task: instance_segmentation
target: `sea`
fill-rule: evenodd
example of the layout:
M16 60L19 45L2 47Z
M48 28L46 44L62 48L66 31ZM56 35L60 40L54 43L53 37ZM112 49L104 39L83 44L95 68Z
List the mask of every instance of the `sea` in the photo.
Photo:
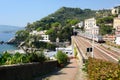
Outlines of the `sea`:
M12 26L4 25L0 25L0 41L2 41L6 42L10 40L10 39L15 37L16 30L17 31L21 29L20 27ZM13 50L17 50L18 49L16 45L4 44L0 44L0 53L4 53L2 52L6 51L10 50L9 51Z

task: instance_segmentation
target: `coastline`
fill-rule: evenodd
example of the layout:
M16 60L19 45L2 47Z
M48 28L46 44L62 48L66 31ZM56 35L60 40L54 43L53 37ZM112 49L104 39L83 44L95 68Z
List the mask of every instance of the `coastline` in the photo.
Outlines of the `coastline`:
M2 53L6 51L10 51L19 50L18 46L15 42L14 44L15 35L16 31L20 30L24 29L23 28L15 26L11 26L7 25L8 26L4 25L0 25L0 30L1 28L0 33L0 53Z
M16 45L10 44L0 44L0 53L2 53L6 51L13 50L18 50L18 47Z

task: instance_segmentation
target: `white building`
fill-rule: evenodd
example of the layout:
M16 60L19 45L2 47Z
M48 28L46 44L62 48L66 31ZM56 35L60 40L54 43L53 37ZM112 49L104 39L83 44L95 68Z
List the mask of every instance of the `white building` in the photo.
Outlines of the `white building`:
M90 19L85 19L85 23L84 26L85 24L85 29L90 29L94 26L96 26L96 19L94 18L88 18Z
M115 39L115 43L119 45L120 45L120 15L117 16L119 17L114 18L113 25L113 26L115 30L115 36L116 34Z
M44 35L46 31L47 30L41 31L37 31L35 30L29 33L32 35Z
M73 57L74 56L72 50L72 46L70 46L66 48L62 47L56 48L56 51L60 51L59 50L65 53L70 57Z
M95 26L89 31L93 31L90 33L97 35L99 34L99 26Z
M48 57L53 60L56 60L55 56L57 53L57 51L51 51L49 52L44 52L45 56Z
M120 34L116 36L116 38L115 43L119 45L120 45Z
M78 26L80 28L84 26L84 22L82 21L75 26Z
M120 6L115 6L111 11L112 14L119 14L120 8Z
M50 42L49 37L49 35L46 35L45 34L41 35L42 39L38 41L49 42Z
M41 35L42 39L38 41L49 42L50 42L49 37L50 36L45 34L46 32L46 30L43 31L38 31L40 32L36 31L33 31L29 33L32 35Z
M85 27L84 25L85 31L86 33L90 34L94 34L98 35L99 33L99 26L96 26L96 19L94 18L88 18L90 19L85 19L85 25L84 23Z

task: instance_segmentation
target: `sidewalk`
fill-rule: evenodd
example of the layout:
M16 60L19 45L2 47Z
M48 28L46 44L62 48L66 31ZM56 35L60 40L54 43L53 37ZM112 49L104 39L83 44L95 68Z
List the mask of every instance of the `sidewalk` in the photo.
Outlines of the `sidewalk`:
M76 75L78 71L78 67L77 60L75 59L71 59L70 62L70 64L69 64L65 67L59 71L55 72L51 74L47 75L47 77L40 79L42 78L37 78L34 80L75 80Z
M88 80L87 77L87 73L82 70L84 68L83 64L84 63L78 60L77 61L77 62L79 66L76 76L74 80Z

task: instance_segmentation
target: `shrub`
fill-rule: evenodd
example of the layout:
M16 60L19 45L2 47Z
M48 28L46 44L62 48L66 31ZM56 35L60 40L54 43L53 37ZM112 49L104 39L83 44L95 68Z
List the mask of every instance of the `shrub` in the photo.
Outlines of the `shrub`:
M2 65L5 64L7 60L11 59L12 55L7 52L6 52L1 56L0 61L1 66Z
M78 55L77 51L77 50L78 49L74 48L74 56L77 57L77 53Z
M120 46L117 47L120 48Z
M27 58L26 54L21 54L17 52L16 54L15 52L15 54L10 57L12 58L8 58L6 62L4 63L7 64L12 64L25 63L29 62L29 60L27 60Z
M87 69L86 70L88 74L89 80L120 80L120 65L116 63L109 62L98 59L90 58L89 57L88 62L86 66Z
M6 52L0 57L0 65L4 65L8 64L6 65L15 64L23 63L36 62L43 62L47 59L46 58L43 52L38 52L26 54L22 54L18 53L18 52L14 54L10 54Z
M55 45L50 43L44 42L40 41L42 42L38 41L35 41L37 42L33 42L32 45L34 45L35 49L36 48L44 49L55 50L56 46Z
M37 52L33 53L30 53L28 57L29 57L31 63L32 62L43 62L47 59L46 58L43 52Z
M68 56L64 53L62 51L58 51L56 55L56 59L57 59L59 64L63 64L67 62Z

